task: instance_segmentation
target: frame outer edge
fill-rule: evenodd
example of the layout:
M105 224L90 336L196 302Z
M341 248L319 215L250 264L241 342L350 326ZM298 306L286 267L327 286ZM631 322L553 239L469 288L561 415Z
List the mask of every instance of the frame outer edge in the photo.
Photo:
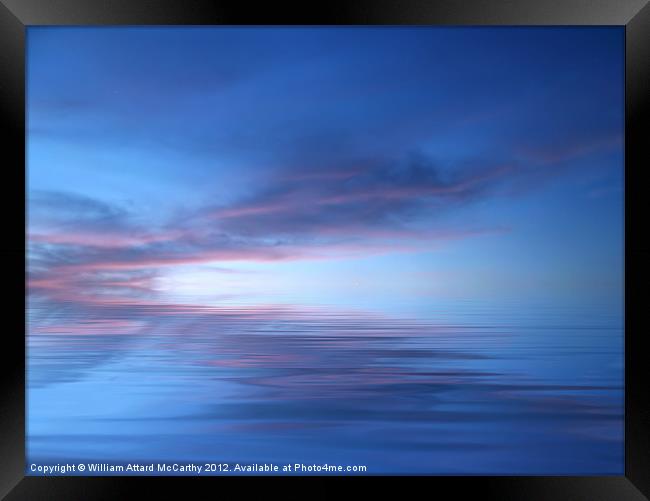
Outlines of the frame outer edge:
M650 7L645 0L594 2L581 22L575 22L577 8L584 13L588 5L575 1L551 14L539 14L539 9L523 14L520 2L510 15L499 8L487 14L485 2L474 0L464 7L450 7L448 2L438 2L445 7L419 11L424 2L414 2L415 8L401 16L383 0L378 0L375 8L368 2L359 2L360 10L350 10L340 14L350 14L350 23L384 23L393 16L393 24L497 24L626 24L626 81L626 155L630 163L626 172L626 187L641 195L638 180L635 189L629 166L634 165L640 171L645 138L641 135L642 125L647 124L648 100L650 93L650 70L647 66L650 59ZM130 3L130 8L118 0L115 11L108 12L95 2L84 2L88 6L75 14L72 10L82 4L73 0L0 0L0 118L11 151L24 155L24 53L26 24L137 24L203 24L196 21L207 12L199 8L187 15L179 14L179 10L163 0L157 6L146 1ZM0 443L0 500L24 477L24 442L16 443L24 439L25 395L16 393L24 387L24 360L16 360L13 354L6 353L4 363L0 369L2 389L0 396L0 428L5 435ZM626 370L626 394L630 390L626 410L626 438L634 437L637 442L632 448L626 441L626 478L647 496L650 491L649 467L650 463L649 410L647 391L643 384L648 372L642 366L640 340L626 346L626 367L634 370L628 375ZM643 268L635 271L638 292L642 292L641 285L649 283L648 260L650 253L647 237L638 237L646 239L635 244L626 255L627 262ZM25 247L1 242L0 250L11 265L24 264ZM17 224L7 221L11 235L7 242L24 242L24 221L17 220ZM644 205L642 196L635 196L635 205L626 209L626 222L640 219L634 217ZM7 206L6 215L15 214L14 196L20 196L19 190L10 190L15 192L1 201ZM8 297L8 309L24 319L18 308L25 303L23 299ZM461 19L456 12L476 6L484 14L468 14L468 19ZM13 316L7 326L8 338L15 327ZM207 16L215 21L228 22L230 16L220 17ZM13 173L10 178L21 179L24 194L24 175ZM627 358L632 349L637 350L636 361ZM418 15L423 16L418 23L413 19ZM603 4L608 3L609 7L603 12ZM631 281L632 276L626 273L626 280ZM640 314L637 326L642 325ZM145 3L152 11L146 11ZM190 0L190 4L201 4Z
M24 119L24 54L25 28L19 19L4 5L0 3L0 121L6 147L4 151L8 159L3 170L5 189L0 197L0 212L3 216L3 237L0 241L0 258L3 264L4 287L8 290L3 302L3 355L0 367L0 428L2 435L0 442L0 499L24 477L25 423L25 394L24 319L25 295L15 294L21 289L24 293L25 281L24 269L25 259L25 235L24 220L18 216L17 206L24 194L25 180L23 167L25 138Z
M645 4L648 0L561 0L536 2L529 0L373 0L332 0L315 4L279 1L268 3L250 4L244 0L237 2L230 0L109 0L1 0L25 25L29 25L182 24L314 24L469 25L625 25Z
M650 237L642 229L648 222L643 215L649 207L644 176L648 166L648 149L647 132L650 128L648 116L650 109L650 2L626 25L626 127L625 148L626 160L625 183L626 268L625 277L626 282L625 393L625 475L645 496L650 496L650 402L647 384L649 374L644 339L648 333L644 326L647 322L647 286L650 281Z

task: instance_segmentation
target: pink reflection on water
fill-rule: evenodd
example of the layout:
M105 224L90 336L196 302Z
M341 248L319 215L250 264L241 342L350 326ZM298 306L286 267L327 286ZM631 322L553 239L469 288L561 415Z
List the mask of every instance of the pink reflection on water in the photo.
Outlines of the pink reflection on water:
M146 322L140 321L135 321L111 319L84 319L74 323L61 323L53 325L36 325L31 329L31 333L36 335L41 334L74 335L82 335L86 336L93 335L129 335L138 333L146 324Z

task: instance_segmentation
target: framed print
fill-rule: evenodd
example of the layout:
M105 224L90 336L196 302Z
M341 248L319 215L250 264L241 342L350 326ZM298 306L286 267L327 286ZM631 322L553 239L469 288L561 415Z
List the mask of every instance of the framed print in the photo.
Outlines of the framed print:
M642 217L647 114L650 7L643 1L581 3L387 2L328 3L312 10L238 9L226 3L25 1L1 0L2 114L7 145L4 255L8 274L2 414L1 493L9 499L112 499L135 496L138 488L169 493L183 477L316 482L343 477L375 482L398 477L496 499L645 499L650 492L647 376L643 351L648 245Z

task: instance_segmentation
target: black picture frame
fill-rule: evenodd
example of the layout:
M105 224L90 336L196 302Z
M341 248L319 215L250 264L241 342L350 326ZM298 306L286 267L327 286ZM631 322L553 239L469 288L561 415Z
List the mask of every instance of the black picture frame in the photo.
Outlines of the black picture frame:
M640 500L650 496L650 390L643 340L650 280L650 246L642 210L647 207L643 171L648 168L648 111L650 99L650 6L646 0L462 0L375 0L308 2L289 6L274 2L247 5L245 1L191 0L0 0L0 112L4 145L2 212L4 229L1 247L5 284L2 376L0 398L0 496L9 499L124 499L144 487L150 497L157 491L187 496L188 478L142 477L25 477L25 240L25 27L36 25L222 25L226 24L315 25L609 25L624 26L626 35L625 186L625 476L616 477L408 477L413 481L430 483L426 491L434 494L451 488L455 498L471 495L502 500ZM352 480L330 477L338 488L349 487ZM219 477L220 485L235 481ZM235 482L248 488L248 479ZM324 478L308 479L322 485ZM279 477L266 480L276 486ZM372 482L383 480L373 476Z

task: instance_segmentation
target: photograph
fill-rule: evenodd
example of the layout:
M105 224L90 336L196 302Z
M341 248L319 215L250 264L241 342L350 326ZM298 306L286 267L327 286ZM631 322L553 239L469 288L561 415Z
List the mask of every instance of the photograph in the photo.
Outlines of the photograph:
M625 263L626 26L468 26L40 25L25 29L25 476L228 476L247 475L616 476L625 476Z

